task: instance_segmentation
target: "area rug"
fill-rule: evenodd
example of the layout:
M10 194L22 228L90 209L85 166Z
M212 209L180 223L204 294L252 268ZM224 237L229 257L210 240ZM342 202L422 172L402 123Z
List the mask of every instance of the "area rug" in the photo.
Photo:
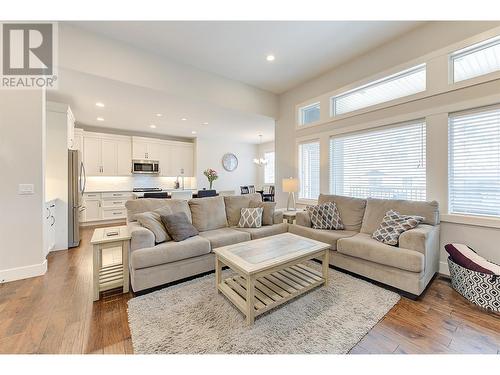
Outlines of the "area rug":
M328 287L317 288L256 318L254 326L246 326L244 317L223 295L216 293L214 273L206 276L131 299L128 303L128 315L134 351L139 354L166 354L183 353L200 354L204 353L253 354L257 353L268 354L321 353L344 354L357 344L369 331L400 299L399 295L354 277L330 269L330 281Z

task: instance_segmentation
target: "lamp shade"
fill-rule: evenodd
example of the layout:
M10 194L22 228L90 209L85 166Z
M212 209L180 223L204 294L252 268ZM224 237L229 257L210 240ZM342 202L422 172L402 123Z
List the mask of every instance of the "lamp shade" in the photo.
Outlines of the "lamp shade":
M283 192L298 192L299 188L299 183L298 179L290 177L291 178L284 178L282 181L282 188Z

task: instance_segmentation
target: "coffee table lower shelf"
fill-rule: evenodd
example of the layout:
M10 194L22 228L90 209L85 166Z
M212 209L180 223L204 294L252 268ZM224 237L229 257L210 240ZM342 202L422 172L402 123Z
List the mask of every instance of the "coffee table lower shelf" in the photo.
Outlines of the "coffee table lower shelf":
M297 296L325 283L325 280L321 273L303 264L299 264L274 272L256 279L254 285L254 315L257 316ZM247 281L244 277L234 273L233 275L222 280L218 287L218 289L241 311L247 316Z

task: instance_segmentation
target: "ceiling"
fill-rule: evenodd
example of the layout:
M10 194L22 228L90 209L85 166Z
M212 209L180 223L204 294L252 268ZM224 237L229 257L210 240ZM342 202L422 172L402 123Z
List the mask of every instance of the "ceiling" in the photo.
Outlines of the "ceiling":
M78 125L94 126L136 132L146 132L156 136L165 135L190 138L196 137L225 139L243 143L259 143L258 133L263 134L262 141L265 142L274 140L274 120L267 117L220 108L201 101L170 95L164 92L151 89L67 69L59 69L58 90L48 90L48 100L70 104ZM96 102L101 102L105 105L102 109L96 106ZM97 117L102 117L105 121L97 121ZM162 113L163 117L157 117L156 113ZM155 125L155 129L150 128L151 123ZM191 133L196 130L196 134Z
M282 93L297 85L395 38L400 35L422 24L422 22L406 21L146 21L79 21L72 24L133 46L197 68L209 72L248 84L278 94ZM275 61L267 62L265 57L269 54L275 55Z

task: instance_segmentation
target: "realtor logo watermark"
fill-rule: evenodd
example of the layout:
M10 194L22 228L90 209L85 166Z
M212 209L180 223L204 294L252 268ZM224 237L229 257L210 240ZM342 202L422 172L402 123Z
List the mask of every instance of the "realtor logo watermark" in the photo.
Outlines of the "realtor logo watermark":
M1 23L1 67L0 88L30 89L39 88L56 88L57 82L56 62L57 54L57 23Z

